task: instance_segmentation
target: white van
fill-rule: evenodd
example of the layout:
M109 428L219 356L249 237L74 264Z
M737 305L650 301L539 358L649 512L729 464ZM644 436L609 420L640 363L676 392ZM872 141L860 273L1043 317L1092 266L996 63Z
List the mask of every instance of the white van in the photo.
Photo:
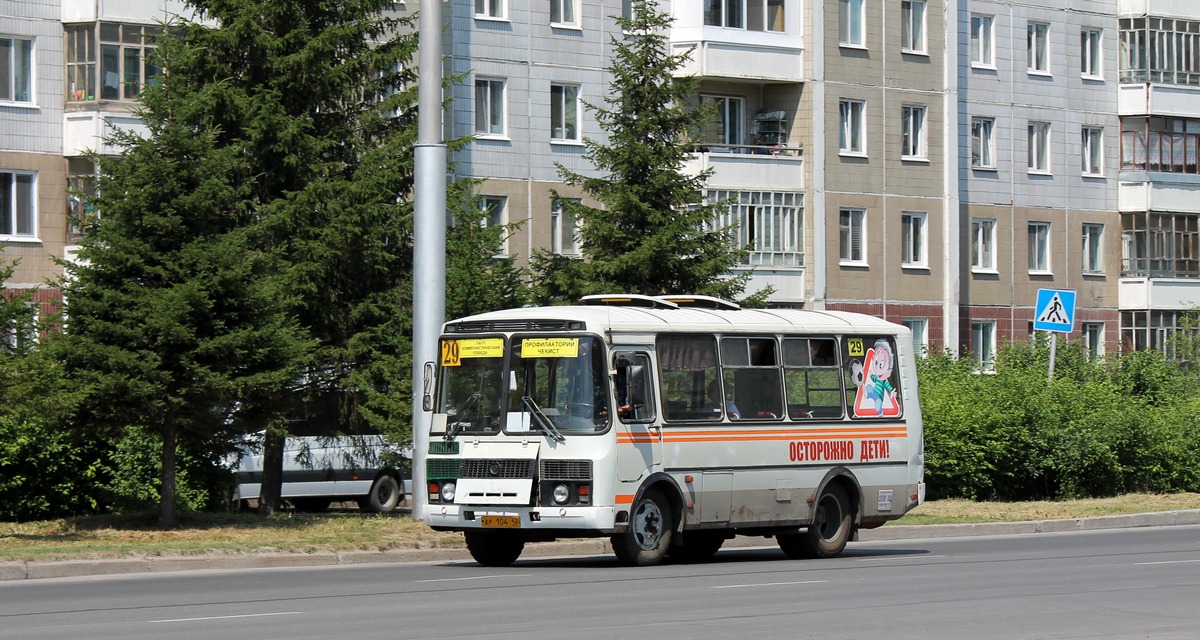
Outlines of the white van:
M340 436L289 436L286 441L283 461L281 497L299 511L321 512L335 502L355 501L364 512L391 513L403 503L411 489L408 460L408 454L390 445L379 435L344 435ZM245 508L260 495L262 475L262 432L254 435L241 451L240 462L234 469L236 484L232 501L237 508Z

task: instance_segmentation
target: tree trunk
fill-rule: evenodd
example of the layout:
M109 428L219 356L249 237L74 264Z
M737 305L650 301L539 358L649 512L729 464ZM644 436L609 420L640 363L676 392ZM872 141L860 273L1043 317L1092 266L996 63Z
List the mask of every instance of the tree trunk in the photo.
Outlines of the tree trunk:
M176 462L177 428L174 423L170 422L163 428L162 437L161 474L159 526L164 529L173 529L177 526L176 507Z
M281 492L283 459L285 442L287 434L287 429L276 422L266 429L263 446L262 477L259 499L258 513L262 515L269 515L281 507Z

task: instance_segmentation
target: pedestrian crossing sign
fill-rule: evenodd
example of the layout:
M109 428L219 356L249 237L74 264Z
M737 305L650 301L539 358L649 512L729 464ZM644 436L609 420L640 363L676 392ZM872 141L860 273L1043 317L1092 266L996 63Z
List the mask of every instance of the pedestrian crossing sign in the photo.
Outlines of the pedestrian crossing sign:
M1035 311L1034 329L1038 330L1068 333L1072 331L1074 323L1076 292L1071 290L1039 289Z

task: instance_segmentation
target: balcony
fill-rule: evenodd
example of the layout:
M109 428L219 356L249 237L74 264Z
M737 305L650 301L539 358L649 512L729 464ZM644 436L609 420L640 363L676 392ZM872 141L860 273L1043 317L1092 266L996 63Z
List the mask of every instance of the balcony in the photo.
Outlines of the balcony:
M726 4L718 0L679 0L671 7L674 20L669 36L673 54L680 54L690 51L690 58L686 65L677 71L677 75L765 82L787 83L804 81L804 43L800 20L802 6L798 0L755 0Z
M1193 309L1200 305L1200 279L1172 279L1148 277L1120 277L1118 293L1119 308L1123 310L1166 310Z
M805 189L803 148L799 147L752 145L705 145L695 145L684 166L683 171L693 176L709 169L714 170L707 183L713 188L741 188L800 191Z

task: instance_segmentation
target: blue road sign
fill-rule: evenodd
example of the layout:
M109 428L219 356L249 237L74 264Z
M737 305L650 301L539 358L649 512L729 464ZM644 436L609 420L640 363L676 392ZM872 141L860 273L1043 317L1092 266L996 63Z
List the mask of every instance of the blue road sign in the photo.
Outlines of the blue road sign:
M1068 333L1072 330L1074 323L1076 292L1071 290L1039 289L1035 311L1034 329L1048 331Z

